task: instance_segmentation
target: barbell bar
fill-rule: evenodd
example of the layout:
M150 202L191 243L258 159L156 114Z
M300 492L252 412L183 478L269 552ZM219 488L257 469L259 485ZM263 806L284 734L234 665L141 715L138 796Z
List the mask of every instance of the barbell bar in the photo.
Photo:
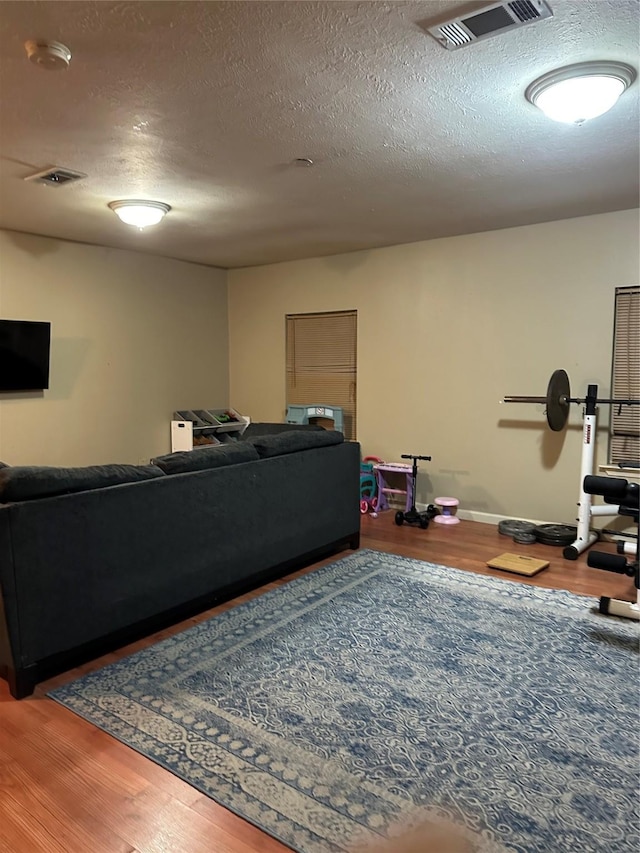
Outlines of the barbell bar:
M589 385L586 398L577 398L571 397L569 377L565 370L559 369L553 372L548 384L546 397L538 396L507 396L503 398L503 403L533 403L546 405L546 416L549 427L554 431L561 431L567 423L571 403L586 404L588 409L594 409L597 404L610 405L640 405L640 399L626 398L597 398L597 385Z

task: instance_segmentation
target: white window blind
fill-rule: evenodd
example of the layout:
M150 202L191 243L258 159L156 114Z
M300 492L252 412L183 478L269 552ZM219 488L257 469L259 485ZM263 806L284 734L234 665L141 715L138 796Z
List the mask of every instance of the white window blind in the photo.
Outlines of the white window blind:
M347 439L356 439L357 342L357 311L286 315L286 388L288 405L313 405L342 407L344 416L344 432Z
M612 377L612 397L616 399L640 399L640 287L617 288L615 300L613 362ZM610 455L612 464L628 461L640 462L640 406L621 406L611 405L611 428Z

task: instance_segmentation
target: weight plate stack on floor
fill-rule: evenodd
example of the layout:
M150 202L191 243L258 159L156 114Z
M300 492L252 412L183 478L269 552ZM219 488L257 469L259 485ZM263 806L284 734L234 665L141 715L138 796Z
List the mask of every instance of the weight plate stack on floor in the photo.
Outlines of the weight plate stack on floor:
M577 527L563 524L552 524L542 524L534 527L534 531L537 541L542 544L562 547L570 545L577 539Z
M512 537L516 534L534 533L535 525L530 522L514 519L506 519L500 521L498 525L498 530L500 534L507 535Z
M519 544L533 544L538 541L535 533L531 532L521 532L513 535L513 541Z

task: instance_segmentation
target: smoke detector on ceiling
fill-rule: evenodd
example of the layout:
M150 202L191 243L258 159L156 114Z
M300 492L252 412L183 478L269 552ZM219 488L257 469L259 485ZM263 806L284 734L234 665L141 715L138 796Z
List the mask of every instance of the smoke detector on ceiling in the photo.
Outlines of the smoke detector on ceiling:
M27 176L23 179L24 181L33 182L54 186L60 186L86 178L87 174L68 169L53 166L46 169Z
M58 42L45 42L33 40L25 41L25 47L29 61L46 70L64 70L68 69L71 58L71 52L66 46Z
M427 31L447 50L454 50L468 45L472 43L542 19L553 17L553 12L545 0L508 0L508 2L493 3L466 15L461 15L427 27Z

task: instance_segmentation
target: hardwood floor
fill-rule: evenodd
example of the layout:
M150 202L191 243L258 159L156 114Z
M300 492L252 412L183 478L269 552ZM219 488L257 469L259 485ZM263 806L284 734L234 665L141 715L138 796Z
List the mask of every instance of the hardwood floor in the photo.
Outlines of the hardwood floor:
M225 853L285 853L289 849L225 809L169 773L49 699L44 695L48 689L115 660L251 597L338 558L341 553L222 606L40 685L32 697L19 701L11 699L5 682L0 679L0 849L9 853ZM537 545L521 547L499 533L495 526L465 521L451 528L432 523L428 530L394 526L392 512L376 518L363 517L362 547L453 566L474 572L595 597L602 595L635 600L635 591L631 578L589 568L584 554L575 562L563 560L560 548ZM552 561L549 568L530 580L486 568L485 561L506 551L543 557ZM613 544L598 544L596 549L615 552Z

